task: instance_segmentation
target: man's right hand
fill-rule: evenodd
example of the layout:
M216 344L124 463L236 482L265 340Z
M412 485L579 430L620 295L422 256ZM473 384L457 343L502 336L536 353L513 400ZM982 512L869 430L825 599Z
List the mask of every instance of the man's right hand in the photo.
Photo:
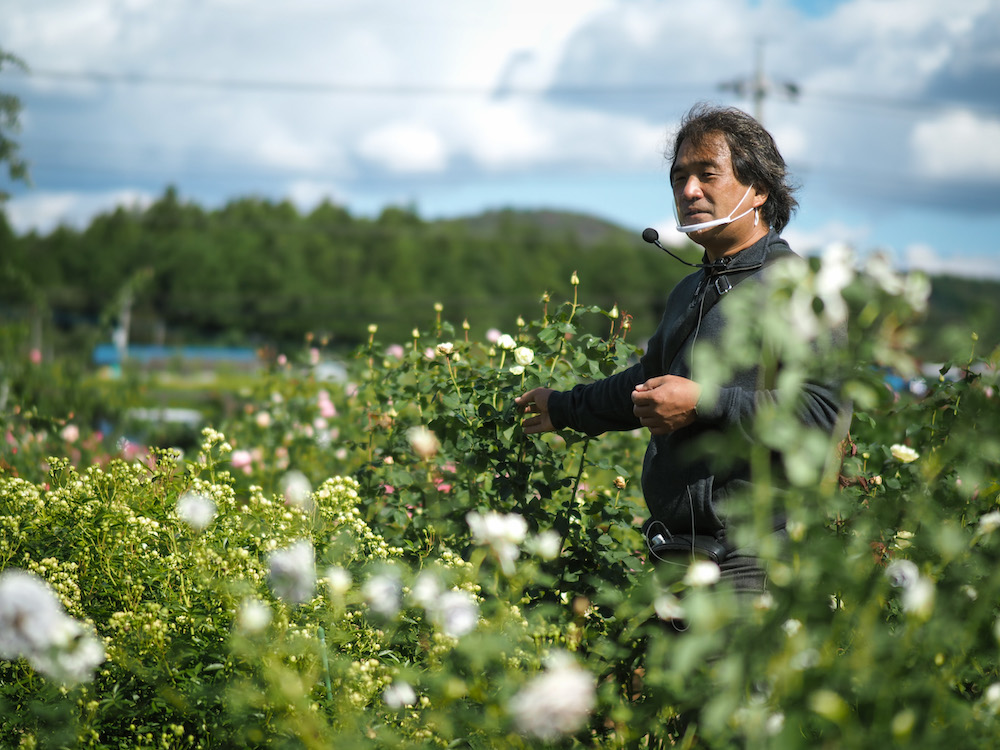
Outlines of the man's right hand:
M555 430L548 411L548 402L550 394L554 392L554 389L543 387L537 387L514 399L520 413L533 415L523 420L522 426L526 434L536 434Z

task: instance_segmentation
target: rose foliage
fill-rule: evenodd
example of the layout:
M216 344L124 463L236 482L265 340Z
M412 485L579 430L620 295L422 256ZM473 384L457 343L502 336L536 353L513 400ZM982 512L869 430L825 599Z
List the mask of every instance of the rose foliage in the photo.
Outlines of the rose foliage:
M88 429L19 423L20 404L5 404L0 506L0 606L0 745L7 747L159 748L592 747L991 747L1000 735L1000 484L1000 429L995 352L979 357L972 339L916 393L885 386L886 372L919 376L910 354L927 294L925 282L834 252L822 259L776 268L759 294L741 285L732 294L732 333L719 350L695 349L694 367L710 398L731 369L760 363L771 395L731 439L693 447L718 457L745 455L754 469L753 491L728 503L734 535L757 546L770 571L768 593L740 600L719 585L711 563L651 565L639 529L645 512L636 480L647 438L640 430L591 438L571 433L524 436L512 399L535 384L563 388L628 367L640 351L626 313L581 305L575 276L564 304L543 298L537 318L474 342L437 307L404 344L382 342L373 326L342 384L317 380L307 364L274 365L243 398L241 418L205 429L195 451L155 448L87 460ZM816 379L836 383L854 408L853 421L834 439L801 426L796 395ZM768 533L776 514L788 519L786 541ZM24 590L41 603L28 633ZM846 340L829 332L846 322Z

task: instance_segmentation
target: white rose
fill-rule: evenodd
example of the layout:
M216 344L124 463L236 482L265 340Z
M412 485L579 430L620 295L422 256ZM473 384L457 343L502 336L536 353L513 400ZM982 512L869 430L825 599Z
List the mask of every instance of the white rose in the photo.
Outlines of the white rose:
M407 706L411 706L415 704L417 699L415 692L410 685L401 681L390 684L383 693L383 699L389 708L398 709Z
M316 577L314 552L311 543L306 540L301 540L285 548L274 551L269 557L269 577L272 590L277 597L294 604L300 604L309 600L313 595Z
M679 600L673 594L665 593L655 599L653 605L657 616L664 621L681 620L685 617L685 612Z
M788 637L793 637L802 629L802 622L797 619L792 618L787 620L783 623L782 628Z
M479 610L478 605L471 595L467 592L459 590L453 590L445 593L437 600L429 610L432 619L445 634L457 638L471 631L476 627L479 617Z
M176 511L179 518L197 532L203 530L211 524L216 515L216 506L212 500L198 493L188 492L178 498L176 505Z
M370 608L374 611L386 617L393 617L399 612L401 605L401 585L399 579L393 574L381 574L373 577L366 582L362 592Z
M269 606L265 603L255 599L247 599L242 603L238 617L238 625L241 630L250 634L262 632L268 625L272 618L272 612Z
M697 560L691 564L685 576L684 581L688 586L695 587L702 587L709 586L719 581L721 574L721 570L717 564L708 560Z
M909 560L903 559L895 559L888 564L885 570L885 574L892 586L898 588L908 588L919 579L919 570L916 564Z
M578 730L584 725L595 703L595 680L590 673L577 665L569 654L562 651L553 657L546 671L529 682L512 700L509 707L519 729L523 734L551 742Z
M428 459L434 456L437 452L439 448L439 442L434 432L427 428L422 426L410 428L407 432L407 436L413 449L421 458Z
M514 352L514 358L517 364L525 367L533 364L534 354L530 348L522 346L515 349Z
M292 506L303 507L307 506L310 502L312 490L311 484L306 476L301 472L297 470L292 470L284 474L280 482L281 490L287 504Z
M904 463L909 463L918 459L919 455L915 450L907 446L900 444L895 444L890 447L891 456Z
M496 343L501 349L508 350L514 350L517 346L515 340L508 334L502 334L498 339Z
M562 543L562 539L556 531L550 529L541 532L535 536L532 545L532 551L537 555L544 560L553 560L560 554Z
M933 582L922 577L903 590L901 601L904 611L922 618L928 617L933 609L936 591Z
M352 577L349 571L339 566L332 566L327 569L326 578L326 582L332 595L341 596L347 593L352 583Z
M993 532L998 528L1000 528L1000 511L996 510L983 515L979 521L980 532L985 534Z

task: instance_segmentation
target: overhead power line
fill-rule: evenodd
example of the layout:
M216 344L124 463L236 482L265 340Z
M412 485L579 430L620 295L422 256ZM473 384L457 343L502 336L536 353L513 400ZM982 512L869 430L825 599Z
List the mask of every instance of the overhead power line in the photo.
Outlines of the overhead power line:
M813 90L795 83L770 81L763 75L763 61L759 58L754 77L718 84L709 81L683 84L644 83L640 84L576 85L561 84L548 87L513 86L474 86L361 83L326 81L276 80L223 78L145 73L117 73L93 70L33 69L8 72L12 76L107 85L152 86L306 95L471 98L475 97L616 96L649 96L710 91L721 88L751 98L762 107L764 100L773 94L815 102L825 102L835 106L860 106L880 109L933 111L963 108L994 114L1000 113L1000 102L976 102L915 97L891 97L876 93L859 93Z
M459 97L572 95L576 94L623 95L677 92L708 88L711 84L659 85L639 85L633 86L611 85L561 85L553 87L522 87L505 85L501 87L394 84L321 82L224 78L211 78L140 73L111 73L100 71L79 71L48 69L32 69L21 75L52 80L78 81L103 84L146 85L275 92L281 93L402 96L452 96Z

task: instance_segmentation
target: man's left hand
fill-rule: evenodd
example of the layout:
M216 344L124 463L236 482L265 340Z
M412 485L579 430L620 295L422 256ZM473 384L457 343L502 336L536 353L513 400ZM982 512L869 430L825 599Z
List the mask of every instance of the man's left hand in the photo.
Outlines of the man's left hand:
M663 435L677 430L694 422L696 415L696 405L702 389L697 383L689 379L671 375L667 375L650 379L636 386L632 393L633 412L639 419L642 426L648 429L652 435Z

